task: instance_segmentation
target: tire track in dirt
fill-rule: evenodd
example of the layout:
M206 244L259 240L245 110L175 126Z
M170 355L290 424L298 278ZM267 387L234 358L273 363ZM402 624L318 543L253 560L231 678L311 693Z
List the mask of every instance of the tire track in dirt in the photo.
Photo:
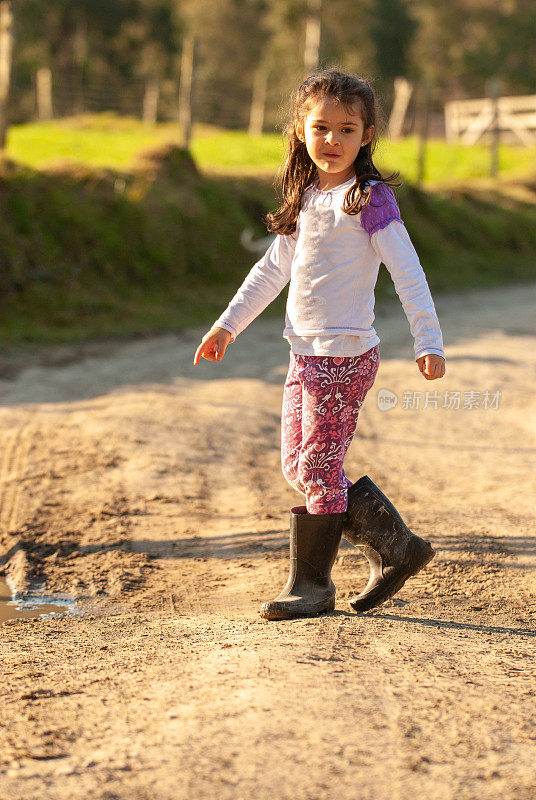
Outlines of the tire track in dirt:
M0 534L7 534L15 532L17 525L20 500L24 487L23 479L27 470L29 453L35 434L38 429L35 412L31 412L28 418L14 430L6 432L2 435L2 445L3 455L0 467Z

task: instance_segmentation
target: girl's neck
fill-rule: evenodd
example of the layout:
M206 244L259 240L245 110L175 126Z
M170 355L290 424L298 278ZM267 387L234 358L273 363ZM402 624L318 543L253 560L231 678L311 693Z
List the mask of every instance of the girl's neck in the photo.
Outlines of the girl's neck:
M355 170L352 170L352 172L344 177L333 176L332 183L328 182L324 176L322 180L323 185L320 185L320 178L318 172L315 179L314 184L319 191L327 191L332 190L345 183L356 178Z

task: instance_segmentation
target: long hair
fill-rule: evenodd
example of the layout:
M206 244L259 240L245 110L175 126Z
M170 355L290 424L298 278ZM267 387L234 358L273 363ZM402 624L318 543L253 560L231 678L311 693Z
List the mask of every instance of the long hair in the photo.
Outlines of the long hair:
M287 137L288 152L278 171L274 184L277 188L280 184L283 196L282 204L275 212L266 214L265 221L268 231L283 234L295 233L297 220L301 207L303 193L316 177L317 168L307 152L306 144L297 137L297 129L303 131L308 114L323 97L332 98L342 104L346 111L353 112L358 108L366 131L371 125L375 126L373 137L369 143L361 147L354 161L356 182L346 191L342 210L349 215L357 215L370 200L370 187L366 190L366 182L371 179L387 183L400 176L399 171L383 178L373 162L372 155L377 145L377 111L374 93L368 81L332 68L319 70L303 82L294 93L291 100L293 108L292 118L284 125L283 135Z

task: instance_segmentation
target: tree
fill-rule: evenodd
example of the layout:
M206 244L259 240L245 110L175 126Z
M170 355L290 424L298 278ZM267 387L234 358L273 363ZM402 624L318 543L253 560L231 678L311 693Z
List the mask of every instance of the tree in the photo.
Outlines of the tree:
M395 77L408 75L410 68L410 50L418 25L417 21L408 13L407 3L402 0L374 0L370 10L368 28L374 47L374 67L379 79L379 83L384 93L391 95L393 91Z

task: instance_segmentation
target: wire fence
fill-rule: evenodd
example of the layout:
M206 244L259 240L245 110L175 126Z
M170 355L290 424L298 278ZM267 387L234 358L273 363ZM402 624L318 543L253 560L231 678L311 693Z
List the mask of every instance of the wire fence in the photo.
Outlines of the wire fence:
M86 113L112 112L120 116L127 116L150 122L177 122L180 116L179 107L179 86L170 81L160 84L144 78L132 79L125 83L101 78L81 81L50 79L49 97L40 102L38 81L36 77L32 82L13 80L10 89L10 117L12 125L47 118L59 119ZM211 87L201 93L194 90L192 100L192 116L194 122L209 124L228 129L248 129L250 111L246 98L242 98L231 106ZM435 138L445 138L445 120L443 110L431 109L429 121L429 135ZM415 105L410 104L402 128L402 135L412 135L419 131L419 112ZM266 108L263 131L279 132L280 122L277 109ZM49 108L49 114L43 113L43 108ZM152 92L153 98L147 97Z
M164 122L180 122L180 89L178 82L170 80L159 83L154 79L138 78L121 81L114 77L107 78L97 77L82 80L75 74L59 80L50 75L43 82L36 74L32 80L12 80L10 88L9 113L11 125L43 119L60 119L82 114L95 114L111 112L117 115L139 119L147 123ZM234 105L221 95L217 87L194 87L189 102L192 121L231 130L248 130L250 110L247 97L234 98ZM465 143L459 131L453 133L451 107L487 103L483 100L447 101L438 109L437 102L428 108L425 138ZM423 135L422 101L417 98L409 102L397 135L402 136ZM268 107L264 112L263 132L280 132L280 119L277 111ZM519 132L514 125L500 125L500 142L508 144L520 144ZM488 143L494 138L492 129L485 125L479 135L480 141ZM497 102L531 100L534 106L534 96L523 98L506 98ZM388 120L391 109L384 107L384 116ZM529 127L535 130L536 126L531 122Z

